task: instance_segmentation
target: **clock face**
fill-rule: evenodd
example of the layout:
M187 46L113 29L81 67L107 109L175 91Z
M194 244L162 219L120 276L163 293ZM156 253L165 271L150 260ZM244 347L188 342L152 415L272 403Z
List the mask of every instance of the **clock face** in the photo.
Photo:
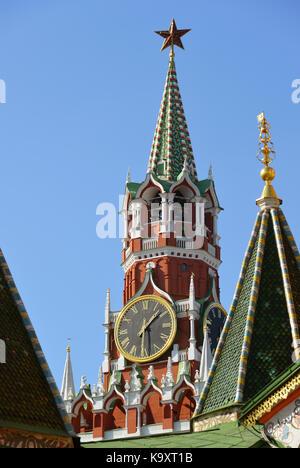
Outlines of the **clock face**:
M205 312L204 327L207 327L208 333L208 337L211 349L212 355L215 353L221 333L223 329L226 320L227 314L225 310L220 304L216 303L211 303L208 307Z
M169 303L165 300L159 297L152 295L140 297L131 301L121 312L117 320L115 328L115 342L120 352L129 360L133 362L145 362L154 360L161 356L171 346L176 334L176 315Z

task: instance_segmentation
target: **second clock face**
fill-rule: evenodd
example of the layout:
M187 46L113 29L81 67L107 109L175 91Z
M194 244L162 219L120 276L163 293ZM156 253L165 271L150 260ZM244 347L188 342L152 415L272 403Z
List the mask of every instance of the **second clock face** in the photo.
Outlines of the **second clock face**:
M119 315L115 328L115 341L120 352L129 360L135 362L145 362L154 360L161 356L171 346L176 334L176 316L172 308L168 302L157 296L150 295L148 296L142 296L130 302Z
M227 314L225 310L221 305L216 303L211 303L208 307L205 313L206 320L205 321L205 325L208 330L208 334L211 350L212 356L215 353L218 343L220 337L226 320Z

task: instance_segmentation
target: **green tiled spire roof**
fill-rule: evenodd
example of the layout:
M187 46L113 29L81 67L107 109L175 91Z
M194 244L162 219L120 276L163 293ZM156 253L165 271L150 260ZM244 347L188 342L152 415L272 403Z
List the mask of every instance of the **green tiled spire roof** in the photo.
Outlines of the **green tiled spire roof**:
M171 57L168 70L165 87L161 104L153 141L149 162L149 166L154 173L160 178L172 181L176 180L182 171L185 161L188 167L191 178L197 182L197 176L192 148L178 84L174 59Z
M6 363L0 364L0 426L17 428L32 431L38 430L46 433L58 435L68 435L73 432L64 406L32 325L16 287L2 252L0 248L0 339L4 341L6 348Z
M300 301L300 256L294 240L283 213L278 206L266 203L258 214L246 253L230 312L219 342L209 374L208 378L197 406L197 414L207 414L225 407L242 405L247 403L264 387L272 382L292 364L293 354L299 359Z

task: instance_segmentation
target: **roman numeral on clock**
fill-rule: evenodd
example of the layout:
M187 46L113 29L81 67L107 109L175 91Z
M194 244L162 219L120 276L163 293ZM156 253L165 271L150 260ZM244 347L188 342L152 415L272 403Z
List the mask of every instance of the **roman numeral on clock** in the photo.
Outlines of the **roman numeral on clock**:
M121 342L121 347L122 345L123 349L126 349L128 346L130 342L128 337Z
M169 337L169 336L163 333L162 334L161 332L160 337L163 341L167 341Z
M161 318L170 312L167 311L169 310L165 310L160 316Z

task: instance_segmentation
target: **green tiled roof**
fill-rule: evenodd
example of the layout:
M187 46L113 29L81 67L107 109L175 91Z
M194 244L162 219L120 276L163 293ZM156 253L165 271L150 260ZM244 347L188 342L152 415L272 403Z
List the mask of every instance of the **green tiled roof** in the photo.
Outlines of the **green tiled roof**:
M152 171L160 178L173 181L176 181L183 168L186 157L190 175L193 180L197 180L197 176L192 148L178 84L175 64L174 60L170 60L165 87L161 104L153 141L149 162Z
M0 339L4 340L6 347L6 363L0 365L0 426L18 428L60 435L68 435L71 430L64 409L63 403L60 397L53 378L46 362L33 328L17 290L1 250L0 252Z
M265 448L269 448L260 435L259 428L245 429L236 423L229 423L217 426L210 430L198 433L180 434L147 437L136 439L125 439L120 440L82 444L82 448L116 448L120 449L125 448L135 448L139 449L150 448L160 449L177 448Z
M278 208L269 210L263 210L258 215L246 253L232 306L219 343L209 375L197 407L197 414L206 414L227 406L244 405L265 387L277 379L292 363L293 344L296 349L299 338L300 318L300 273L299 266L300 256L282 211Z
M194 182L195 184L198 188L200 192L201 196L204 196L208 189L212 186L213 182L211 179L206 179L196 182ZM126 186L130 193L133 200L135 198L138 191L138 190L142 184L142 182L140 183L130 182L126 184ZM172 182L162 179L158 177L153 173L152 175L154 179L155 180L160 184L162 185L164 191L168 193L170 189L173 184Z

